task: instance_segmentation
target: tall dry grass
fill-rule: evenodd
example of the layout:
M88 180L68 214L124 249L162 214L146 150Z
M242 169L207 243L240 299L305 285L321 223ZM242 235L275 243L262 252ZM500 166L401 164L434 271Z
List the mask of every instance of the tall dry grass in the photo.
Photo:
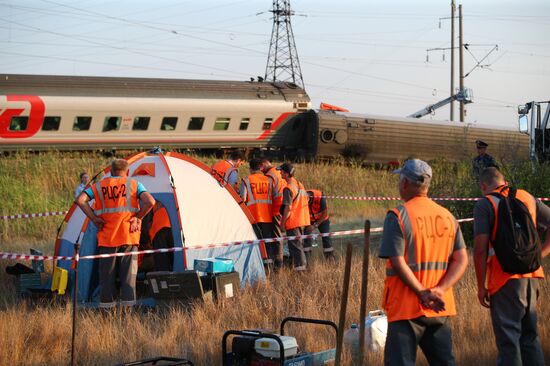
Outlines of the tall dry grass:
M196 304L190 309L174 308L160 312L104 315L94 310L81 310L78 322L77 348L79 365L107 365L161 355L187 358L199 365L221 365L221 341L223 333L230 329L277 329L281 320L287 316L299 316L332 320L337 323L343 276L343 260L329 266L319 257L308 273L298 274L286 270L253 287L243 289L236 298L216 303ZM2 276L0 286L2 296L0 316L0 365L44 365L67 364L70 356L71 322L71 305L37 306L17 302L13 295L13 286ZM477 303L475 277L472 266L455 288L458 314L452 321L455 354L459 365L485 365L494 364L496 353L488 311ZM287 333L296 336L301 349L315 352L335 346L335 340L331 331L321 326L293 325L287 328ZM361 249L355 248L346 326L358 320L360 300ZM384 275L384 262L376 258L374 251L371 256L367 308L371 310L379 308ZM541 280L539 316L539 328L547 363L550 362L550 308L544 305L548 300L548 284ZM382 355L378 353L367 353L368 365L382 365ZM425 366L426 361L419 350L418 363ZM351 365L349 354L344 354L344 364Z
M104 315L92 310L81 310L77 343L79 365L109 364L160 355L190 358L197 365L220 365L222 335L227 329L276 328L285 316L302 316L337 321L343 273L342 260L332 266L318 260L307 273L301 274L286 271L250 288L246 288L234 299L217 303L196 304L190 309L173 308L165 312ZM100 172L111 160L95 154L61 153L52 152L38 155L16 154L0 159L0 215L67 210L73 199L72 195L80 171ZM14 283L5 273L4 268L13 261L0 263L0 365L48 365L68 363L70 346L70 304L32 305L21 301L16 297ZM453 320L455 354L460 365L476 365L494 364L496 353L488 312L478 304L473 270L471 265L465 276L455 288L459 314ZM397 196L397 179L387 171L362 168L342 163L320 164L297 164L297 175L307 187L318 188L331 195ZM0 221L0 251L26 251L31 244L51 254L60 217ZM479 192L471 180L468 161L454 164L439 161L432 164L434 171L432 196L477 196ZM381 222L387 209L398 203L394 202L361 202L334 200L329 203L334 228L361 228L363 219L368 217L376 224ZM514 163L505 167L509 181L538 195L549 195L550 169L545 165L537 167L537 174L533 174L530 164ZM306 350L315 351L331 347L334 343L331 332L319 327L293 326L288 332L297 336L300 346ZM548 284L541 280L539 323L540 333L547 360L550 364L550 308L543 305L550 300ZM371 254L368 310L379 308L384 275L383 263ZM358 319L359 307L361 250L356 248L353 266L347 326ZM472 203L445 203L459 218L471 215ZM368 354L368 364L382 364L381 354ZM200 157L208 165L215 159ZM463 226L467 238L472 227ZM240 171L241 177L248 171L244 166ZM425 364L423 357L419 355L419 364ZM351 364L349 356L345 355L346 364Z

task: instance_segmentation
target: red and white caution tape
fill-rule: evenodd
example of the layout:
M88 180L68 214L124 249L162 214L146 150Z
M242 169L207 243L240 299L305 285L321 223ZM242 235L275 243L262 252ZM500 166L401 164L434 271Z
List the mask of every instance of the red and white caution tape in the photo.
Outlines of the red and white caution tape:
M391 197L369 196L330 196L326 195L328 196L323 196L324 198L333 199L351 200L364 201L398 201L403 199L396 197ZM480 197L429 197L435 201L476 201L482 198ZM545 201L550 201L550 197L542 197L538 200Z
M43 217L54 216L58 216L67 214L68 211L59 211L55 212L46 212L42 213L24 214L8 215L4 216L0 216L0 220L8 220L13 219L30 218Z
M353 235L364 234L364 229L358 229L354 230L350 230L326 233L322 233L274 238L237 241L225 243L211 244L201 246L168 248L147 250L109 254L103 254L80 256L77 260L84 260L114 257L118 257L145 254L166 253L187 250L196 250L222 247L226 247L244 245L252 245L262 243L270 243L287 240L306 239L315 239L319 237L332 237ZM0 259L23 260L36 260L40 261L53 260L73 260L73 256L58 256L36 255L32 255L13 253L0 252ZM381 226L376 228L371 228L370 232L375 233L384 231ZM473 221L473 218L456 220L459 222L466 222Z
M32 255L13 253L0 252L0 259L23 260L35 260L39 261L56 260L71 260L74 258L71 256L59 256L37 255Z
M402 199L398 197L368 196L342 196L328 195L322 197L329 199L354 200L357 201L399 201ZM33 213L31 214L20 214L0 216L0 220L6 220L28 218L55 216L65 215L69 211L58 211L56 212ZM432 200L437 201L476 201L480 199L480 197L431 197ZM550 197L540 197L539 200L544 201L550 201Z
M360 201L399 201L403 199L397 197L390 197L368 196L322 196L329 199L355 200ZM481 198L466 197L468 198L450 197L429 197L435 201L476 201Z

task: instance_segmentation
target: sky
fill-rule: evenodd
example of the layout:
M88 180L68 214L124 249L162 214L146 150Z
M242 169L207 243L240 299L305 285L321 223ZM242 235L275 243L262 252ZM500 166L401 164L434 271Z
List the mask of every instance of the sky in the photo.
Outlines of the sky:
M264 76L272 28L272 0L221 1L145 0L0 0L0 73L234 80L248 80L252 77ZM450 96L450 50L426 51L435 48L449 48L451 44L450 0L416 0L354 1L296 0L291 2L293 11L292 25L306 90L315 109L323 102L344 107L353 112L393 116L406 116ZM470 45L464 53L465 86L472 89L474 102L466 106L466 123L488 124L517 128L517 106L527 101L550 101L550 0L499 1L489 0L456 0L463 8L464 42ZM423 119L449 120L450 114L448 105ZM455 87L458 87L458 49L456 55ZM458 48L458 20L455 21L455 43ZM460 114L455 103L455 121Z

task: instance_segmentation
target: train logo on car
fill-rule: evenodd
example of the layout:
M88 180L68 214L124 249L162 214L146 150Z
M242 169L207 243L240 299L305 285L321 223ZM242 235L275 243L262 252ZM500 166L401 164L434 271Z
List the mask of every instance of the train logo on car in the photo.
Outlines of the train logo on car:
M40 97L32 95L6 95L7 104L14 104L13 108L0 109L0 138L27 138L36 134L41 128L44 117L45 109L45 105ZM22 116L22 113L28 109L28 116Z

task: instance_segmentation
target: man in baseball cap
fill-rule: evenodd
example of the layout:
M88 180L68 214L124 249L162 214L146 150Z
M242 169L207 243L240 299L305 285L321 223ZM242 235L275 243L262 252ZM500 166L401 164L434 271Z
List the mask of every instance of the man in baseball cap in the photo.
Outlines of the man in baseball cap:
M402 167L393 173L400 174L399 191L404 203L389 211L384 222L383 234L378 257L387 259L386 274L384 285L383 305L388 318L388 329L384 355L385 365L415 365L418 346L422 340L421 347L430 365L456 365L452 348L452 338L449 317L456 315L456 310L452 287L460 278L466 269L468 258L463 237L456 220L448 210L428 198L428 192L432 176L432 169L426 162L416 159L411 159L406 161Z
M425 162L421 160L417 159L408 159L404 164L402 168L393 171L394 174L399 174L404 176L408 178L412 182L425 183L429 186L432 176L432 170L430 166Z

